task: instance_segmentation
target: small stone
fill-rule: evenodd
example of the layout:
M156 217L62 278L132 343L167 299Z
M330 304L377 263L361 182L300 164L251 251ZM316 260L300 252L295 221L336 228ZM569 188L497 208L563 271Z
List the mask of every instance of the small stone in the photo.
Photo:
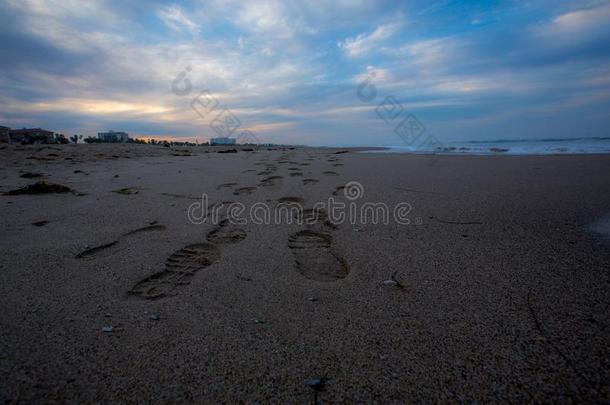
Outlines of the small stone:
M253 322L256 324L264 324L265 322L264 320L258 319L255 318L254 320L253 318Z
M110 333L113 332L113 327L111 326L104 326L102 329L102 331L106 333Z
M155 320L156 321L160 320L160 315L158 314L152 314L150 317L151 320Z
M309 296L308 301L312 302L316 302L318 299L315 297L310 297Z
M387 279L382 282L382 284L387 285L393 286L397 286L398 284L395 280L391 279Z
M325 382L323 378L317 378L315 379L307 380L306 385L316 391L323 391Z

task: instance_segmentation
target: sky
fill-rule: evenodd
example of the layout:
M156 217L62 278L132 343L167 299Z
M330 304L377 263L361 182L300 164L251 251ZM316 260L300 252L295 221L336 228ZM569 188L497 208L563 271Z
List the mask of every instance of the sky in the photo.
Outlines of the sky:
M402 144L394 129L404 120L414 116L427 132L444 142L475 140L555 138L610 136L610 0L428 1L311 0L295 1L190 0L182 2L81 0L0 0L0 124L14 128L40 127L70 135L77 133L87 136L110 129L126 131L133 137L177 138L202 141L216 135L250 136L261 142L338 146L385 146Z

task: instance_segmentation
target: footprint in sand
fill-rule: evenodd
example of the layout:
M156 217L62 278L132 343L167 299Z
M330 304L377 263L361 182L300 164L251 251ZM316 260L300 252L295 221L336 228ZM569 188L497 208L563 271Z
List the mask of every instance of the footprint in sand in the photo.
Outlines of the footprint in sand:
M128 236L140 233L148 232L153 231L159 231L164 230L167 228L163 225L157 224L152 224L147 226L130 231L123 235L124 236Z
M318 232L311 230L302 230L290 236L288 242L288 247L292 250L296 263L296 267L300 274L309 279L318 281L327 282L335 281L346 277L349 273L349 267L346 261L335 253L333 246L333 239L329 234Z
M228 188L231 188L237 185L239 183L234 182L230 182L228 183L224 183L217 186L217 190Z
M254 193L257 189L257 187L243 187L235 190L233 194L236 195L248 195Z
M165 265L165 270L152 275L144 279L135 285L128 293L146 299L152 299L161 298L170 295L174 295L178 290L187 286L198 271L211 265L219 259L220 255L219 249L215 246L209 243L201 243L186 246L170 255L167 259Z
M277 171L277 168L275 167L271 168L266 168L266 169L262 171L257 173L259 175L268 175L272 174Z
M116 240L111 242L86 249L78 254L77 253L76 258L87 258L93 256L98 253L115 245L119 242Z
M299 204L305 201L303 200L305 199L298 197L294 197L288 196L290 197L282 197L277 200L280 203L292 203Z
M345 186L339 186L337 187L336 187L332 194L335 196L344 195L344 192Z
M216 228L209 232L207 236L207 240L214 243L219 244L231 244L239 242L246 238L246 233L243 229L239 228L233 226L228 219L223 219Z
M272 176L264 179L263 179L259 185L267 187L276 185L276 181L281 179L284 177L282 176Z
M154 231L161 231L167 228L163 225L158 224L154 220L150 225L133 230L126 233L119 237L118 239L111 242L99 245L94 247L88 248L81 252L76 255L76 258L82 259L85 258L89 258L104 250L108 249L114 246L118 243L121 238L134 235L136 234Z
M277 166L273 164L269 163L264 163L265 168L264 169L263 171L258 173L259 174L263 174L267 175L272 173L276 171L277 170Z
M308 185L315 184L319 182L319 180L315 179L304 179L303 181L303 185Z

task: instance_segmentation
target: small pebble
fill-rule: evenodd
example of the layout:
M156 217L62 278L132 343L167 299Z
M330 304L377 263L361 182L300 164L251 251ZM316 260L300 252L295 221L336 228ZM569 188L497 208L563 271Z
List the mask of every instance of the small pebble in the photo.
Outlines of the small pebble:
M319 378L315 378L317 379L312 379L307 381L306 384L309 387L315 390L316 391L320 391L324 389L324 380Z
M103 332L109 333L113 331L113 327L111 326L104 326L102 329Z
M156 321L160 320L160 315L158 314L152 314L150 317L151 320L155 320Z
M387 285L395 286L399 284L394 280L390 279L389 279L382 281L382 284Z
M310 297L309 296L308 301L312 302L316 302L318 299L315 297Z

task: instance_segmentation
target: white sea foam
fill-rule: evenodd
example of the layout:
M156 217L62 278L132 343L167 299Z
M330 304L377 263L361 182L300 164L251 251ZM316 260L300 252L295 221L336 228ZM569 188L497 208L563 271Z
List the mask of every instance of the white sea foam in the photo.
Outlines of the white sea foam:
M610 136L601 138L544 139L536 140L506 140L459 142L442 142L442 146L436 145L432 148L422 147L416 144L412 145L402 145L390 146L386 149L366 151L368 153L430 153L476 155L544 155L567 154L601 154L610 153Z

